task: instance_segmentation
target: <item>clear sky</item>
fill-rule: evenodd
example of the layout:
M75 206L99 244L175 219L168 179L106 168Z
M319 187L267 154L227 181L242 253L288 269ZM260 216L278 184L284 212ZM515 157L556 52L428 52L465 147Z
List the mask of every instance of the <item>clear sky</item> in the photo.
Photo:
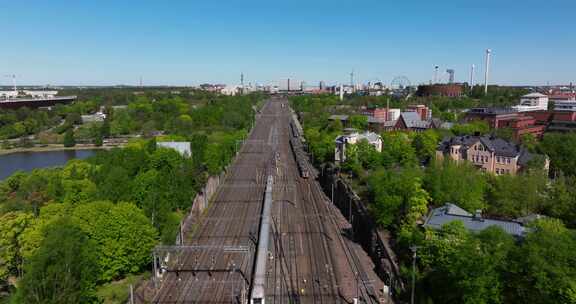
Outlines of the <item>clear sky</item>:
M354 70L358 81L382 81L389 84L394 76L405 75L415 84L432 80L434 66L439 65L441 70L456 69L456 81L467 81L471 64L478 66L476 78L481 80L483 73L484 49L493 48L492 81L501 84L550 84L576 82L576 1L572 0L486 0L482 1L450 0L303 1L299 0L273 1L170 1L120 0L116 1L0 0L0 75L17 74L17 82L26 84L81 85L136 84L141 76L145 84L193 85L206 82L237 83L243 71L247 82L274 83L288 77L314 84L321 80L331 83L348 82L350 70ZM2 76L0 84L10 84L10 80Z

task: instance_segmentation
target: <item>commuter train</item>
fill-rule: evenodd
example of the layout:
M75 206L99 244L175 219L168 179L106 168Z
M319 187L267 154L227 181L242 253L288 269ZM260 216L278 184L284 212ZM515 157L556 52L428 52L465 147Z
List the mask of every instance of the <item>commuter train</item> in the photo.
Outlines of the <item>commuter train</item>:
M300 140L297 138L291 138L290 140L290 144L292 152L295 158L300 175L303 178L308 178L310 174L308 167L308 165L304 151L302 150L302 146Z
M292 135L294 138L298 138L299 137L299 133L297 128L294 123L295 122L290 122L290 126L292 134Z

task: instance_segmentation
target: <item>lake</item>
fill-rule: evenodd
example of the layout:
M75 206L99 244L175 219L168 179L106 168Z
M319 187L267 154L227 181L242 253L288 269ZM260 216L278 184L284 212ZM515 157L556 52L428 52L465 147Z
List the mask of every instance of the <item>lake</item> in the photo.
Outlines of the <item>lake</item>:
M97 150L65 150L61 151L26 152L20 152L3 155L0 155L0 180L4 179L19 170L26 171L32 171L33 169L65 165L63 164L72 159L83 159L91 156L95 154Z

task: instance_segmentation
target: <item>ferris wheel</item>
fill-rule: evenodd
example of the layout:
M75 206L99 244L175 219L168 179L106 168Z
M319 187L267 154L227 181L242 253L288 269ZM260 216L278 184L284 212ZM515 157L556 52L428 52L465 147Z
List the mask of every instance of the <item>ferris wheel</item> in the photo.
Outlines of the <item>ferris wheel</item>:
M410 80L405 76L398 76L394 78L391 83L391 88L394 90L402 90L407 88L412 85L411 84Z

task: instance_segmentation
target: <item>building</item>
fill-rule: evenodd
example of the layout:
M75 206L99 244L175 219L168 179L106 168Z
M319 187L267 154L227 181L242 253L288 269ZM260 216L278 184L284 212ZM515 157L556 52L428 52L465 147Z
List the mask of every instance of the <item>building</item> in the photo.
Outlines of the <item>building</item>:
M561 101L559 100L554 102L554 111L561 111L559 112L567 111L576 112L576 100L565 100Z
M101 111L98 111L98 112L88 115L81 115L81 119L83 124L87 123L96 122L103 122L106 118L106 114Z
M410 112L415 112L419 115L421 120L431 120L432 118L432 111L425 105L408 105L405 111Z
M362 140L367 140L369 144L373 146L378 152L382 152L382 138L378 134L368 131L363 133L359 133L355 132L347 135L341 135L336 138L335 159L336 162L344 162L346 159L346 149L347 145L352 145L356 144Z
M400 117L394 125L394 130L400 130L421 132L426 130L432 128L432 120L422 120L421 115L417 112L401 112Z
M191 147L191 143L189 142L157 142L157 146L160 147L172 149L176 150L177 152L183 156L188 157L192 156Z
M22 90L11 90L9 91L0 91L0 99L26 98L35 98L33 99L54 98L58 93L58 91L44 91Z
M459 84L434 84L432 85L420 85L417 90L416 95L422 97L440 96L447 97L459 97L463 96L463 85Z
M495 173L496 175L509 174L515 175L528 165L536 156L520 146L504 140L500 138L484 136L470 136L457 136L444 139L439 145L436 152L436 159L448 158L458 162L468 162L485 172ZM545 157L544 169L548 171L549 165L549 158Z
M76 96L57 96L52 98L26 98L4 99L0 99L0 109L16 109L24 107L33 108L46 108L54 106L58 104L66 104L74 102L76 100Z
M441 207L432 210L427 218L426 217L423 227L437 230L441 229L443 225L456 221L460 222L471 232L478 233L490 227L496 226L500 228L505 232L517 238L523 238L529 229L525 227L520 220L509 221L505 220L488 219L482 216L481 210L476 211L476 213L472 214L461 208L456 205L449 203Z
M540 93L533 93L522 96L520 100L520 104L512 107L515 111L520 112L548 110L548 106L549 100L548 96Z
M546 130L547 122L542 121L542 116L539 111L533 112L517 112L512 109L500 108L473 108L468 111L464 119L465 122L470 122L476 120L486 121L492 129L510 128L513 133L513 138L516 140L521 140L522 136L526 134L531 134L537 138L541 138Z
M400 114L400 109L390 108L368 108L363 111L362 114L382 121L394 121L398 119Z

